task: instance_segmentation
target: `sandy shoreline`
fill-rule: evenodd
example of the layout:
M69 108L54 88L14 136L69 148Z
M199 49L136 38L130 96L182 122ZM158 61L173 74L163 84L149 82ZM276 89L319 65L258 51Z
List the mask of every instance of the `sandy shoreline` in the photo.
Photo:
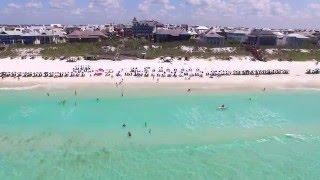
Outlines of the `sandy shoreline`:
M70 63L63 61L46 61L41 58L21 60L22 59L0 59L0 72L46 72L50 71L57 72L70 72L76 66L90 66L93 71L84 77L71 77L55 78L41 77L5 78L0 80L0 89L30 89L42 87L55 88L111 88L116 87L116 83L121 82L121 86L127 88L167 88L186 89L229 90L257 90L265 88L270 89L320 89L320 75L309 75L305 74L307 69L315 69L320 67L315 61L299 62L274 61L264 62L251 61L244 57L238 57L228 61L196 59L189 61L181 61L175 60L170 63L162 63L159 59L151 60L127 60L114 62L109 60L97 61L81 61L74 63ZM234 75L231 76L197 77L188 78L184 77L160 77L160 78L125 76L94 76L93 73L99 69L108 69L117 72L129 72L130 68L144 69L146 67L152 69L162 68L171 70L176 69L187 69L207 72L211 70L219 71L252 70L283 69L289 70L290 74L262 75L257 76L255 75L242 76Z

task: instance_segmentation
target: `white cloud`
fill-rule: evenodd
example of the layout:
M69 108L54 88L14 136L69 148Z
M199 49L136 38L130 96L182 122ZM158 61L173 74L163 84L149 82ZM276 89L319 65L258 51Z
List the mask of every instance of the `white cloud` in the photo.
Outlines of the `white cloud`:
M290 11L290 7L289 5L278 0L228 0L230 1L222 0L185 0L185 2L189 5L196 6L194 7L199 7L200 12L201 11L205 10L207 12L216 12L220 14L227 15L232 15L230 14L239 15L270 16L287 15Z
M311 3L307 5L308 9L311 9L311 11L309 10L308 12L304 12L307 14L311 17L316 16L314 17L319 18L320 16L320 3Z
M88 8L92 9L95 8L99 8L103 7L104 8L119 8L120 6L120 0L89 0L89 3Z
M159 10L164 11L174 10L175 8L175 6L171 4L170 0L144 0L143 2L138 5L138 9L143 12L145 12L149 11L150 7L154 5L156 5L160 6L161 9Z
M30 8L32 8L37 9L42 8L42 3L40 1L34 0L30 0L32 1L27 2L25 6L25 7Z
M309 7L316 10L320 10L320 3L311 3L307 6Z
M265 16L269 16L267 17L274 16L289 16L291 12L291 8L289 5L278 0L234 0L233 3L237 5L237 10L239 14L253 15L257 15L262 17Z
M74 15L82 15L83 9L79 8L77 8L75 9L70 12Z
M50 0L49 3L50 6L54 8L60 9L66 7L70 7L74 5L75 4L75 0Z
M7 6L7 8L18 9L22 8L21 7L21 5L19 4L13 3L9 3Z

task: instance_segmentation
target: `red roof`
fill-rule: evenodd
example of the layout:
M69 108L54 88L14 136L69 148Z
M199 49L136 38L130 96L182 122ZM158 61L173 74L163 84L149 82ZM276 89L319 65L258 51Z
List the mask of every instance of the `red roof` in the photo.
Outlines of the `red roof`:
M66 36L69 38L75 38L79 39L88 38L106 38L107 36L103 33L100 31L93 31L87 30L83 31L77 30L73 32L70 34Z

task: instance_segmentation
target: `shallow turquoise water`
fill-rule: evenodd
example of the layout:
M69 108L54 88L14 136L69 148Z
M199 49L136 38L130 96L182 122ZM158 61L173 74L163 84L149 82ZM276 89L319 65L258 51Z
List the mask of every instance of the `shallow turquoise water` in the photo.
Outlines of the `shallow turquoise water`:
M120 97L120 93L108 91L103 92L87 91L79 91L76 97L72 91L53 91L47 96L46 91L38 90L31 91L0 91L0 179L189 179L318 179L320 172L320 113L319 108L320 92L314 91L288 91L204 94L199 93L195 94L179 93L171 95L164 93L151 96L152 93L129 94L124 97ZM221 104L225 104L229 108L224 111L220 111L215 108ZM127 135L129 130L133 134L130 139ZM126 127L121 127L124 122Z

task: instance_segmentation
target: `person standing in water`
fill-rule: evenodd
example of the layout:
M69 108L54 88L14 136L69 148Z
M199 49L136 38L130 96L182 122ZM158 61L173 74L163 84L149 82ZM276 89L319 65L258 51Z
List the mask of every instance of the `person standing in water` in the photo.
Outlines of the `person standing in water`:
M131 137L132 135L130 131L128 133L128 137Z
M77 91L75 89L74 94L76 97L77 95Z
M218 109L218 110L222 110L222 111L226 109L226 106L223 104L219 106Z

